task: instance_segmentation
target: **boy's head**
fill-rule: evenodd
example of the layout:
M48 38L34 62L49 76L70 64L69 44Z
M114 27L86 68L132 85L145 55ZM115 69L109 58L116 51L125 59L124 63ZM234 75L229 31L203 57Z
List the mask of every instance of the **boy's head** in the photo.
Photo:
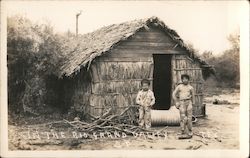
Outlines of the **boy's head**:
M150 85L150 81L146 79L143 79L141 82L141 86L143 91L147 91L148 90Z
M183 83L183 84L187 85L190 79L189 75L185 74L183 74L182 76L181 74L181 79Z

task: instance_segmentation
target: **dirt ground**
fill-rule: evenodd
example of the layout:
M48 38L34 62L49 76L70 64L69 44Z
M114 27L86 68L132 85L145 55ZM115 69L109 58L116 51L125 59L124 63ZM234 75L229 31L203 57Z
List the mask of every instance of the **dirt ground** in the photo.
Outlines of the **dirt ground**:
M30 125L29 121L21 123L23 125L16 124L9 118L10 125L8 130L9 140L9 149L12 150L81 150L85 149L90 150L117 149L134 149L162 149L166 150L175 149L185 149L189 150L206 149L239 149L239 90L226 90L220 92L220 95L211 93L205 97L204 101L206 104L206 112L207 116L203 118L198 118L198 121L193 126L194 135L192 139L177 140L177 134L179 131L179 127L168 127L162 130L167 134L163 137L148 137L144 134L133 136L129 136L117 138L112 138L102 137L95 140L82 138L78 138L80 133L75 133L75 137L67 137L72 134L73 129L60 126L56 128L52 127L44 128L44 126ZM64 131L64 137L57 133L59 138L55 137L49 138L45 135L41 135L47 132L56 131ZM213 104L214 99L221 100L223 101L218 104ZM165 127L152 127L153 129L158 130ZM48 117L45 123L51 121ZM58 121L61 118L57 118ZM30 133L26 132L30 130Z

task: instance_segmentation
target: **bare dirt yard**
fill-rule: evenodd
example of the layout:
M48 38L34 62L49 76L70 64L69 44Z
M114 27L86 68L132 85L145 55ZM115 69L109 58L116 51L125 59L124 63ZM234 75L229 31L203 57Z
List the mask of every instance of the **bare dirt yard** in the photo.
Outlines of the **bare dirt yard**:
M62 117L51 116L54 120L52 120L48 117L42 118L43 120L42 124L38 124L36 120L41 120L41 118L30 117L29 119L19 118L19 123L15 123L15 120L9 116L9 126L8 130L9 140L9 149L12 150L86 150L121 149L133 149L131 150L140 149L165 149L163 150L178 149L194 150L201 149L239 149L239 90L223 90L219 92L209 93L209 95L205 96L204 102L206 103L206 112L207 116L203 118L198 118L198 121L193 126L194 135L192 139L177 140L177 134L180 127L152 127L151 131L160 131L164 133L163 135L159 135L148 132L149 133L138 133L134 135L129 135L122 133L95 133L90 136L86 134L75 131L73 127L64 126L60 121ZM49 123L53 121L54 125ZM59 121L57 125L55 121ZM87 137L93 137L90 139Z

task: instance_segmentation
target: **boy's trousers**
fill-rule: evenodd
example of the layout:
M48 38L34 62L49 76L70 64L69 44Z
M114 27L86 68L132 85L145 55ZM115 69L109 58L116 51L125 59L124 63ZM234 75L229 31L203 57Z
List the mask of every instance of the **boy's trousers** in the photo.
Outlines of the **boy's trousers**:
M145 126L146 128L150 128L151 126L151 107L149 106L140 106L139 111L139 125L141 126Z
M180 122L181 130L183 130L184 132L185 128L186 125L190 133L191 131L192 133L192 102L189 98L189 100L181 100L180 103L180 109L179 107L180 113Z

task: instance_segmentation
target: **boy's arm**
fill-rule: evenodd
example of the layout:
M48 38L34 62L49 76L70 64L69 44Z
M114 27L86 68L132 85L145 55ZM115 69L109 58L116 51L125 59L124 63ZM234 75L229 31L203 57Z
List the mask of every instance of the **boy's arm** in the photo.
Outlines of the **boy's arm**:
M179 90L179 86L177 86L173 92L172 96L175 102L176 101L178 100L177 95L177 94Z
M195 102L195 94L193 86L191 89L192 97L192 103L194 106Z
M141 96L140 91L139 91L136 98L136 104L142 105L141 104Z
M151 92L151 99L150 106L153 106L155 103L155 97L153 92Z

